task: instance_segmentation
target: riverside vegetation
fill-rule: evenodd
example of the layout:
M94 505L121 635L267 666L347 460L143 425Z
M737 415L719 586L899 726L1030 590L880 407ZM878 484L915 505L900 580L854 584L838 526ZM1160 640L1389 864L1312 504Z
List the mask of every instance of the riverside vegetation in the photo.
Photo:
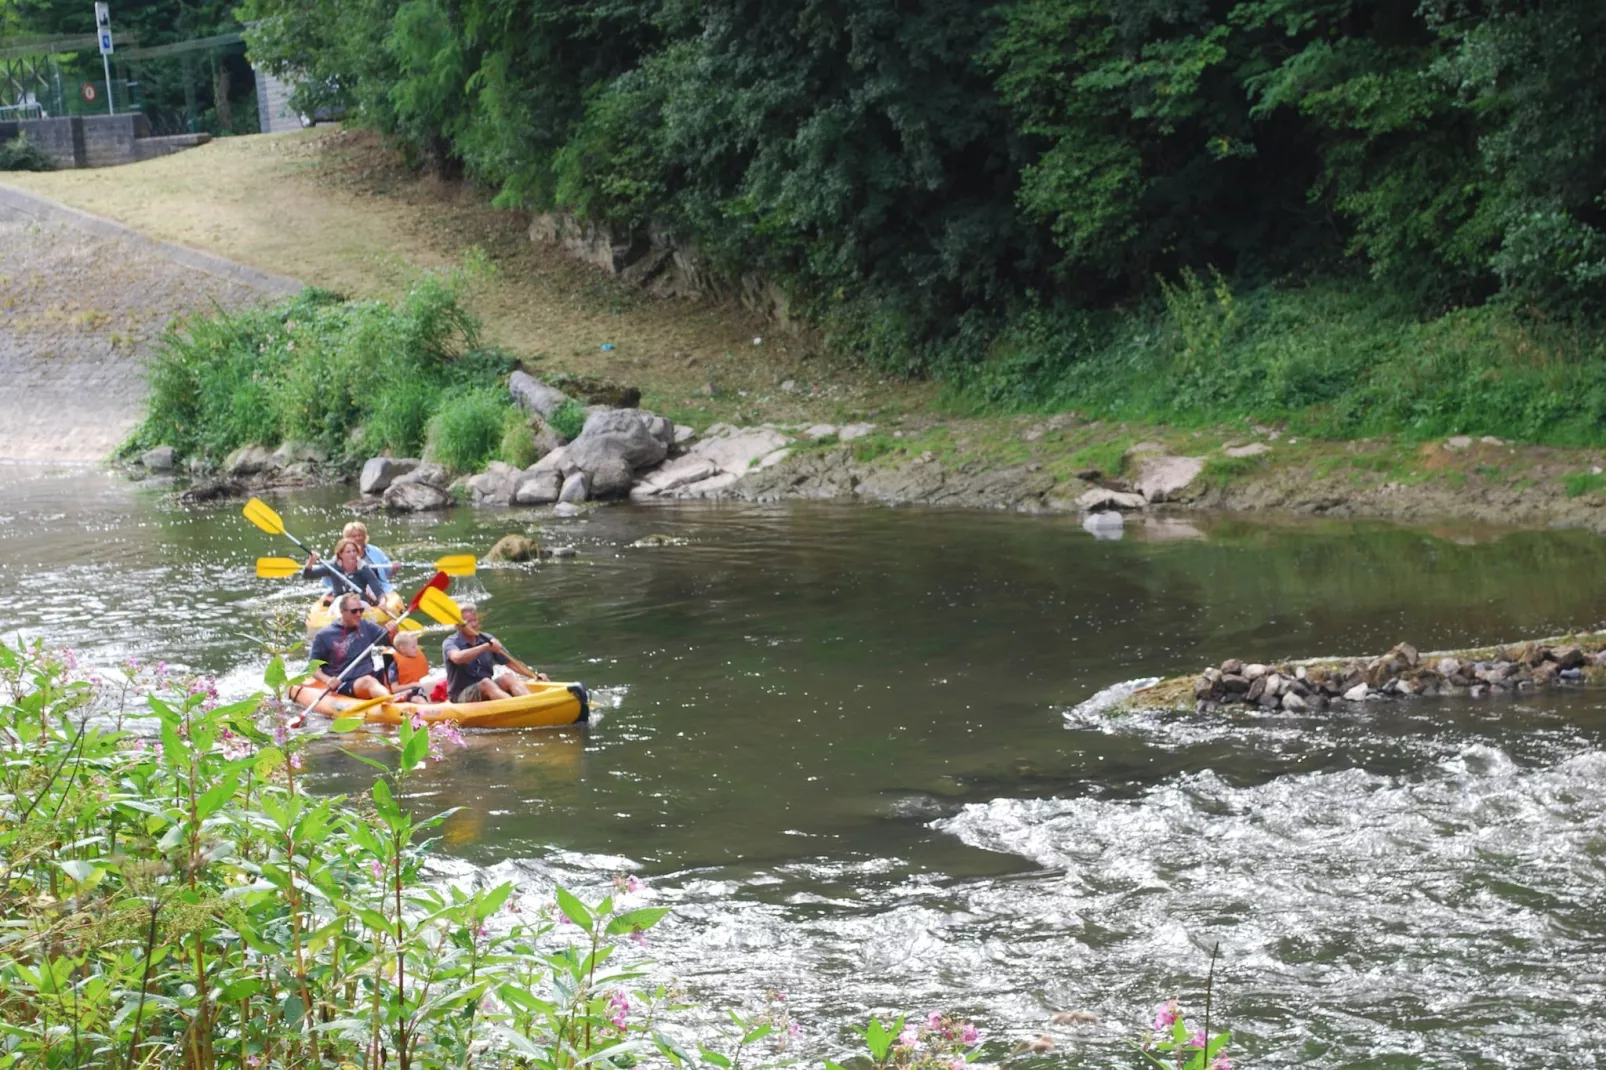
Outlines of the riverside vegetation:
M887 0L843 7L803 2L545 6L531 19L511 0L250 1L246 6L253 60L299 80L303 107L339 101L421 167L484 182L504 206L569 213L616 245L688 252L731 287L753 276L778 286L788 316L821 327L836 347L897 375L936 375L958 385L963 404L1010 408L1078 407L1171 423L1275 418L1329 435L1480 433L1561 444L1598 443L1606 241L1606 89L1586 74L1606 40L1606 10L1592 0L1390 3L1385 0L952 0L914 10Z
M175 324L162 338L149 364L148 414L119 451L126 458L157 445L172 446L179 457L196 458L214 468L230 450L251 443L308 445L339 463L359 460L385 450L404 457L424 453L453 469L472 470L495 458L518 460L534 450L529 426L507 399L505 376L518 360L480 340L480 321L463 306L462 290L477 269L473 263L458 272L423 274L399 301L352 301L312 288L272 306L197 315Z
M614 893L590 904L557 886L544 910L526 909L513 884L453 883L430 874L430 834L449 814L416 818L399 802L412 770L461 742L454 727L401 725L390 741L391 761L354 754L377 771L371 792L357 798L309 796L300 783L304 740L285 731L283 693L293 681L276 655L265 673L272 694L222 704L211 681L132 663L108 674L80 669L70 651L0 643L0 900L0 1067L93 1068L514 1067L569 1070L591 1065L619 1070L656 1060L676 1070L739 1070L784 1064L801 1031L777 993L748 1015L730 1011L723 1026L711 1025L675 986L656 981L640 949L668 909L638 904L638 880L616 876ZM863 1063L880 1070L960 1070L979 1055L980 1034L970 1022L933 1011L919 1023L871 1018L860 1032ZM1176 1067L1206 1064L1172 1013L1157 1051L1172 1052ZM1212 1067L1222 1068L1223 1035L1208 1043ZM154 739L129 730L130 716L155 729Z

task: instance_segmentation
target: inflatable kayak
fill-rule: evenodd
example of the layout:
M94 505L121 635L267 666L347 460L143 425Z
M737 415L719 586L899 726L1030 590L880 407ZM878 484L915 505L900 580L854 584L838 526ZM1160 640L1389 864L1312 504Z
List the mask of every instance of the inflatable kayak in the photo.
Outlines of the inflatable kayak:
M420 717L427 722L453 721L466 728L526 728L563 726L587 721L589 717L589 696L582 683L528 682L532 694L501 700L467 703L387 702L368 707L362 714L368 724L397 725L404 718ZM339 718L344 710L358 704L361 700L338 695L324 694L312 709L331 719ZM291 689L289 697L298 703L315 698L322 689L316 684L305 684Z
M364 614L367 619L381 624L400 616L405 608L405 604L398 592L390 591L383 596L379 605L368 607ZM309 608L306 618L306 625L310 636L314 634L334 621L335 616L332 602L327 604L321 597Z

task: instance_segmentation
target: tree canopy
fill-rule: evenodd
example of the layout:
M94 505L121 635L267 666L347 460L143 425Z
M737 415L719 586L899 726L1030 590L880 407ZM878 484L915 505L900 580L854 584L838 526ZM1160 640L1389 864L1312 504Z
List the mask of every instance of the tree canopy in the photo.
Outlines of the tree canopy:
M253 60L300 79L307 95L335 95L422 162L495 185L503 205L563 209L618 227L676 233L732 272L757 270L781 284L795 303L888 366L914 372L959 350L1032 301L1093 308L1126 301L1189 268L1266 282L1348 272L1373 276L1423 312L1507 297L1558 315L1600 315L1606 266L1606 88L1592 64L1606 49L1606 4L1587 0L711 0L245 0Z

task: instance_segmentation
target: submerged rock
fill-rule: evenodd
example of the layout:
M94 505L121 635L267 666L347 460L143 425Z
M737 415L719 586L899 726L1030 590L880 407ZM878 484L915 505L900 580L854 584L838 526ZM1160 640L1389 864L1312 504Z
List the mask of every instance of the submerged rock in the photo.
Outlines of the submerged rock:
M487 562L523 562L540 557L540 547L534 539L522 534L508 534L499 539L486 554L483 560Z

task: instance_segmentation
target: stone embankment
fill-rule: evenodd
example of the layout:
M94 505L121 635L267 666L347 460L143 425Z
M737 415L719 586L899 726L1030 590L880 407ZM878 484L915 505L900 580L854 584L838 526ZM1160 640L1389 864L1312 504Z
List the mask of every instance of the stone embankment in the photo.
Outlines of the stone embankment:
M1435 696L1475 698L1498 693L1518 693L1559 686L1606 683L1606 632L1465 650L1422 653L1402 642L1383 655L1366 658L1318 658L1276 663L1248 663L1232 658L1193 677L1173 678L1136 691L1121 704L1129 709L1193 709L1204 714L1237 710L1279 710L1291 713L1318 712L1372 702Z

